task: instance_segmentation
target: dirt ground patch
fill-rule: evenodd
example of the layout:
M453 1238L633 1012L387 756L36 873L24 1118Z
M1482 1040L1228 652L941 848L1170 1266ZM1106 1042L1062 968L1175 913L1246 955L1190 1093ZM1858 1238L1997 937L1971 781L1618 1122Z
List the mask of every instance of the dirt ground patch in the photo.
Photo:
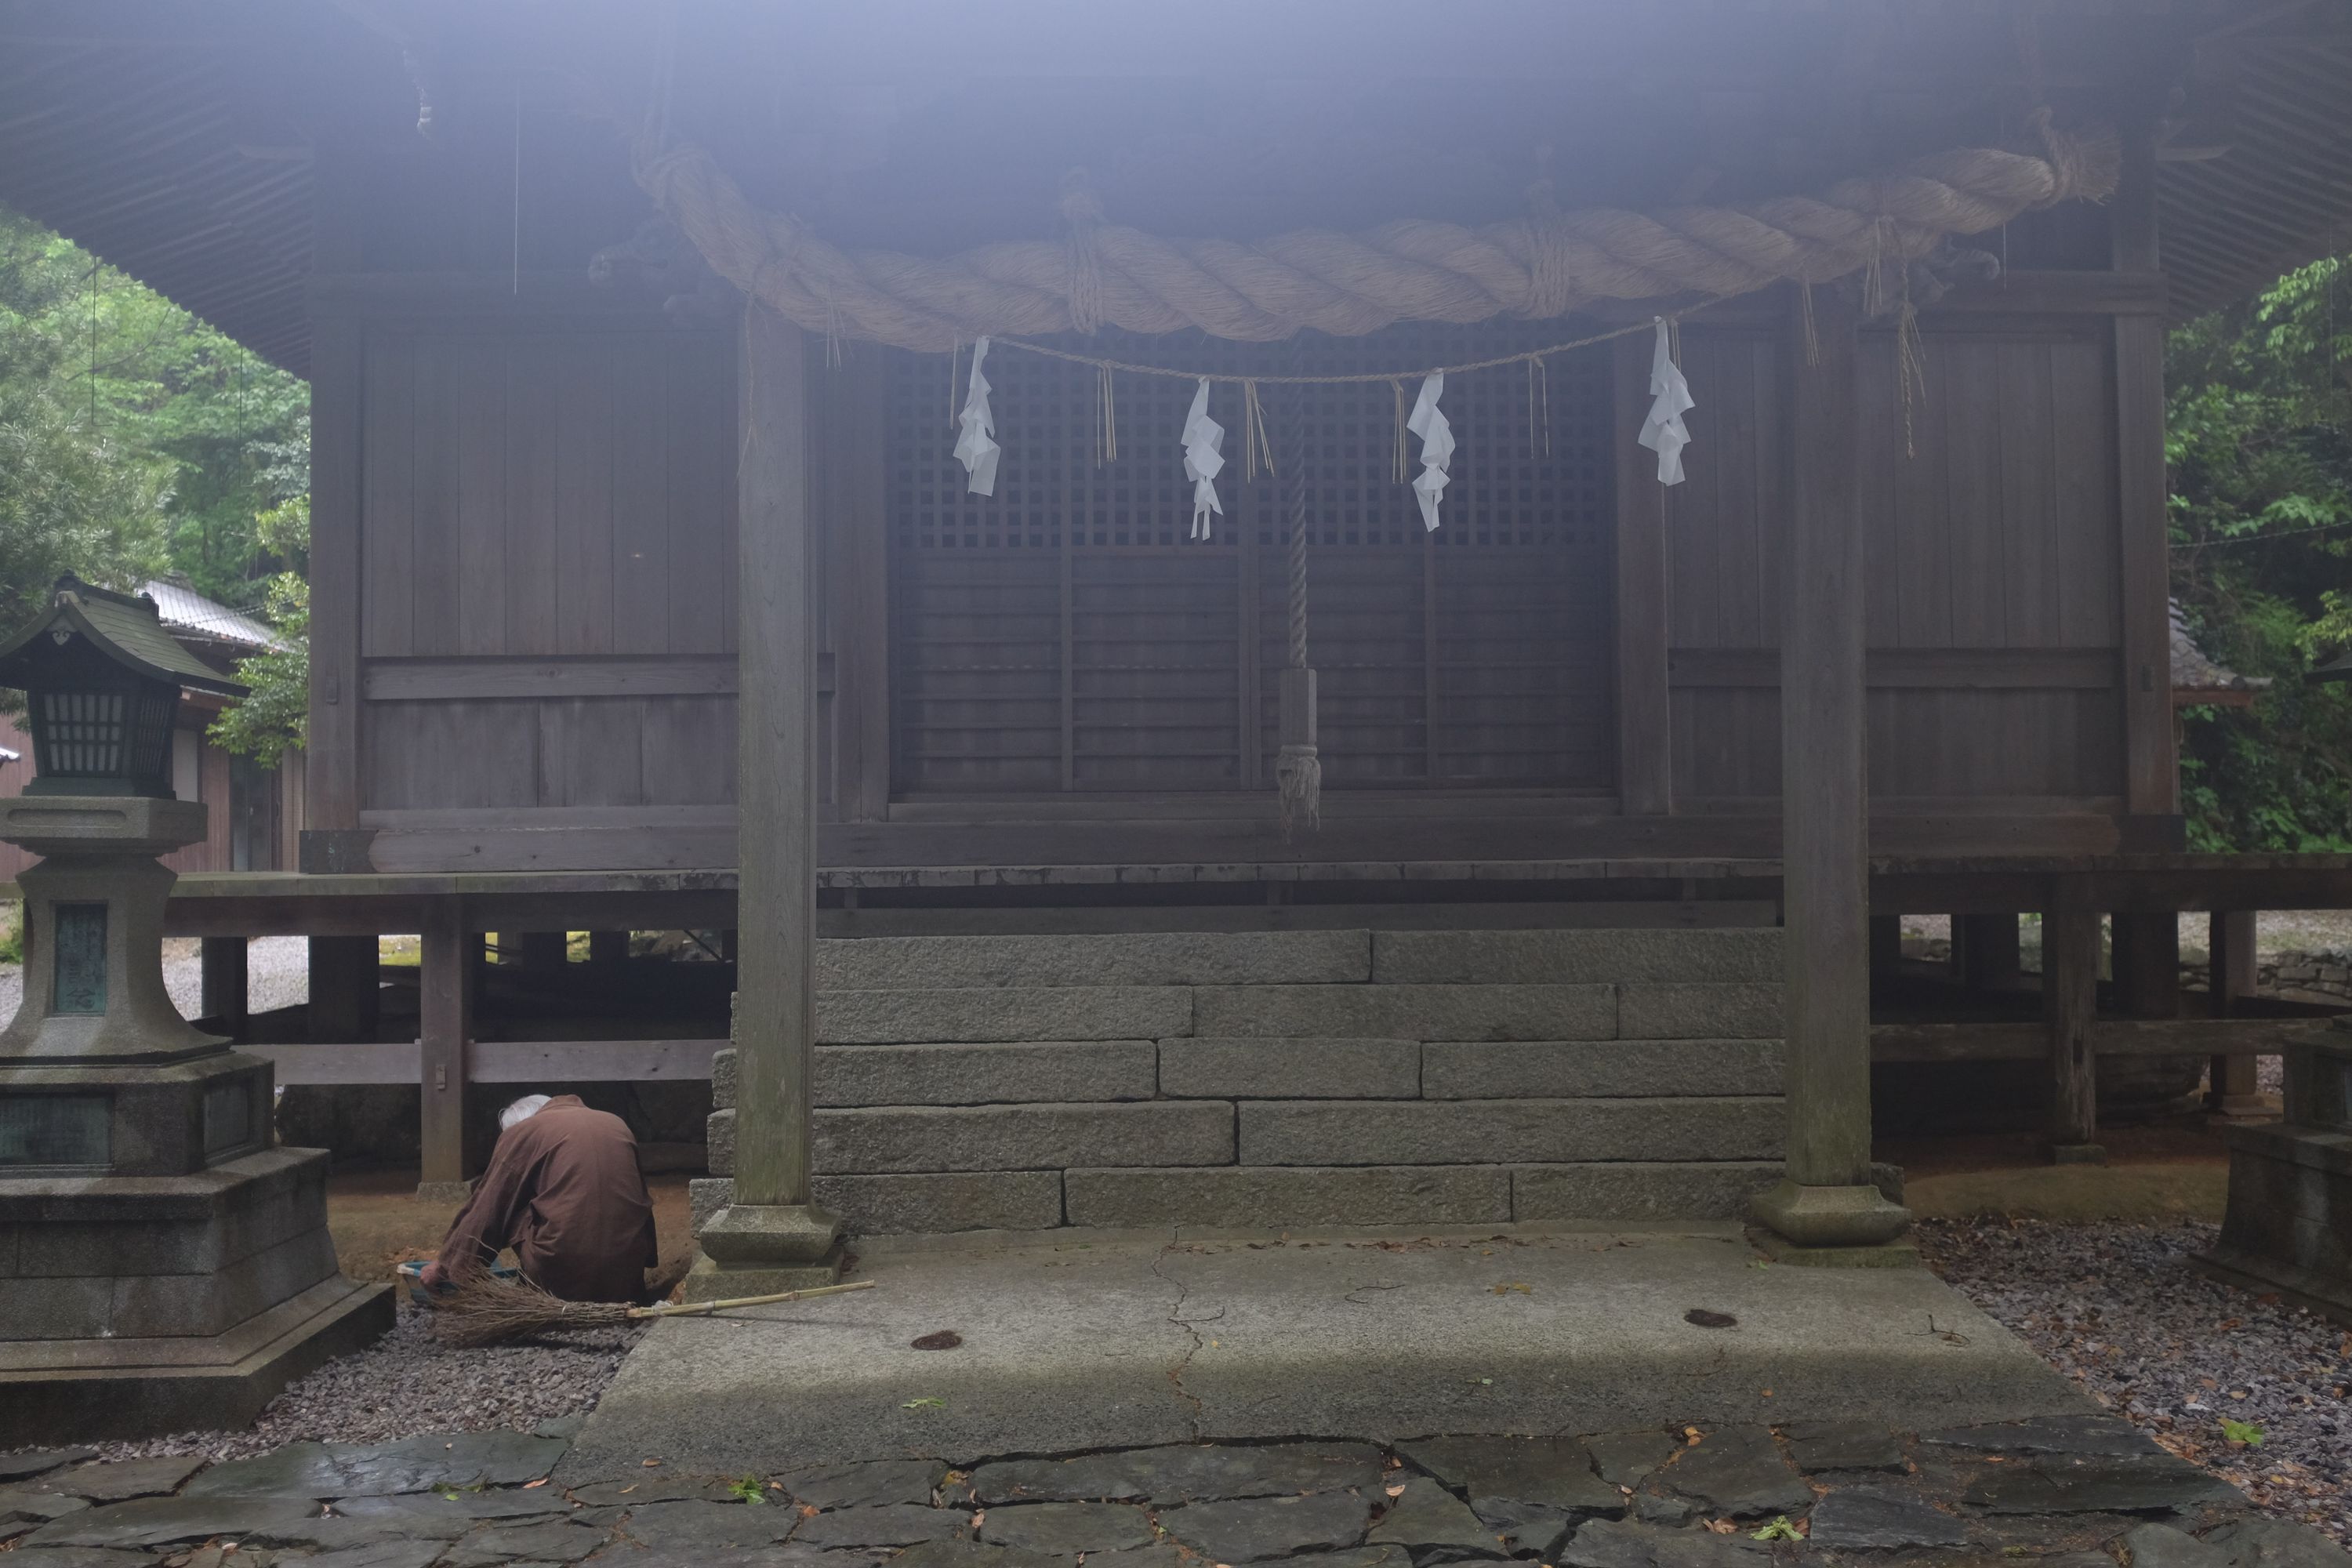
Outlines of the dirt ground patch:
M1921 1219L1964 1219L1989 1213L2062 1224L2112 1220L2150 1223L2197 1220L2219 1223L2226 1202L2229 1156L2221 1133L2199 1118L2138 1127L2105 1128L2100 1134L2108 1157L2105 1165L2053 1165L2048 1160L2038 1134L2029 1132L1912 1138L1882 1142L1877 1157L1904 1167L1906 1202Z

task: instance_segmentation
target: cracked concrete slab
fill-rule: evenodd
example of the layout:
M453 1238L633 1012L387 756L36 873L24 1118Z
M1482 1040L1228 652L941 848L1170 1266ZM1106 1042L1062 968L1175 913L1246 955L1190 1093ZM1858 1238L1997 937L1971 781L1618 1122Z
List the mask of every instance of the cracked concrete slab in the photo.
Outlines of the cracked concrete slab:
M1701 1226L1671 1233L1498 1233L1492 1228L1432 1237L1243 1237L1157 1242L1119 1236L975 1237L943 1244L869 1247L859 1271L878 1284L871 1292L658 1324L633 1351L558 1476L606 1477L656 1455L676 1470L709 1473L923 1455L966 1466L990 1457L1224 1439L1343 1435L1384 1439L1433 1432L1601 1432L1650 1427L1664 1409L1701 1423L1868 1419L1915 1428L2080 1414L2090 1407L2023 1345L1926 1271L1761 1268L1735 1228ZM913 1352L910 1341L945 1328L962 1336L951 1353ZM1684 1316L1699 1306L1738 1319L1729 1329L1695 1329Z

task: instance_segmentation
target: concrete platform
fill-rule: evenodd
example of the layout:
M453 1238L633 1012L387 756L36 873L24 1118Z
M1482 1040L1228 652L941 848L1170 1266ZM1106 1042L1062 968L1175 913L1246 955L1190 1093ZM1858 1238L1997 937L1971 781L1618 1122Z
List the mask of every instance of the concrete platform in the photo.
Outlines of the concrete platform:
M570 1484L640 1469L650 1457L682 1473L741 1473L813 1462L919 1456L953 1460L1221 1438L1337 1436L1386 1440L1428 1433L1580 1433L1687 1423L1870 1420L1894 1426L1940 1426L2090 1411L2088 1403L2023 1345L1924 1269L1833 1270L1766 1266L1734 1226L1620 1234L1483 1227L1444 1233L1143 1237L1112 1232L866 1239L852 1276L876 1279L873 1292L657 1325L631 1354L559 1473ZM909 1342L944 1329L962 1336L959 1349L924 1352ZM1732 1327L1694 1326L1692 1310L1733 1316Z

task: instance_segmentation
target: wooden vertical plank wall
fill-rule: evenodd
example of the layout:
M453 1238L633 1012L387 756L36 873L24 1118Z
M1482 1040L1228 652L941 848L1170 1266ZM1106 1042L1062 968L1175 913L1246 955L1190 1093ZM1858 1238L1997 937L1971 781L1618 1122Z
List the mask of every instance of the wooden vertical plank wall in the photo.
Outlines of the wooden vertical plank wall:
M2119 315L2113 323L2118 503L2120 528L2126 811L2137 816L2169 816L2179 810L2177 758L2170 695L2167 500L2163 363L2164 321L2155 315ZM2113 264L2120 271L2154 272L2158 265L2155 136L2152 125L2144 120L2125 127L2121 179L2112 207Z
M1669 584L1665 518L1666 489L1656 479L1656 455L1635 441L1647 405L1652 337L1637 333L1617 340L1614 354L1614 421L1616 436L1617 734L1620 809L1627 815L1664 815L1672 811L1672 726L1668 677Z
M350 829L358 826L362 374L362 332L358 321L331 316L312 322L312 497L310 564L311 614L309 731L305 818L310 829Z

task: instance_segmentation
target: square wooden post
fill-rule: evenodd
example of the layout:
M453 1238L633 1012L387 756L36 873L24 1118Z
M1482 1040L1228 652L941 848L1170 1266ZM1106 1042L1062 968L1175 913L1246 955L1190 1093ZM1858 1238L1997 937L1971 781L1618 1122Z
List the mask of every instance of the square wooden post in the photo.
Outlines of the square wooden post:
M205 1018L217 1020L235 1039L243 1040L247 1032L249 1016L248 967L248 942L245 937L205 937L200 944L200 1012Z
M1909 1215L1873 1184L1872 1161L1864 524L1859 492L1859 312L1847 291L1832 287L1815 290L1815 352L1809 358L1801 305L1792 290L1781 353L1789 440L1790 533L1781 643L1785 1076L1789 1121L1785 1176L1757 1200L1756 1215L1784 1243L1790 1260L1832 1261L1850 1248L1876 1249L1907 1229Z
M801 329L754 301L745 310L740 368L738 855L736 1148L732 1199L697 1233L702 1252L686 1286L694 1300L761 1293L837 1278L841 1257L839 1221L813 1202L811 1090L814 1026L814 735L816 667L809 475L807 361Z
M2068 879L2061 879L2044 919L2042 983L2051 1087L2048 1138L2054 1163L2103 1163L2105 1152L2097 1142L2096 1075L2092 1033L2095 1020L2101 950L2101 917Z
M2000 989L2018 985L2022 974L2019 922L2015 913L1968 913L1951 917L1956 977L1970 989Z
M480 935L469 931L464 899L451 896L429 899L425 905L419 947L419 1052L421 1166L418 1197L440 1201L461 1199L466 1195L466 1100L477 960L481 947Z
M380 1020L380 958L378 936L310 936L308 948L308 1025L311 1039L323 1044L373 1041Z
M2256 942L2258 921L2256 911L2213 911L2209 920L2209 990L2210 1013L2215 1019L2236 1016L2238 999L2254 994L2257 984ZM2210 1058L2209 1108L2222 1119L2270 1119L2280 1112L2276 1098L2260 1093L2257 1058L2243 1055L2216 1056Z

